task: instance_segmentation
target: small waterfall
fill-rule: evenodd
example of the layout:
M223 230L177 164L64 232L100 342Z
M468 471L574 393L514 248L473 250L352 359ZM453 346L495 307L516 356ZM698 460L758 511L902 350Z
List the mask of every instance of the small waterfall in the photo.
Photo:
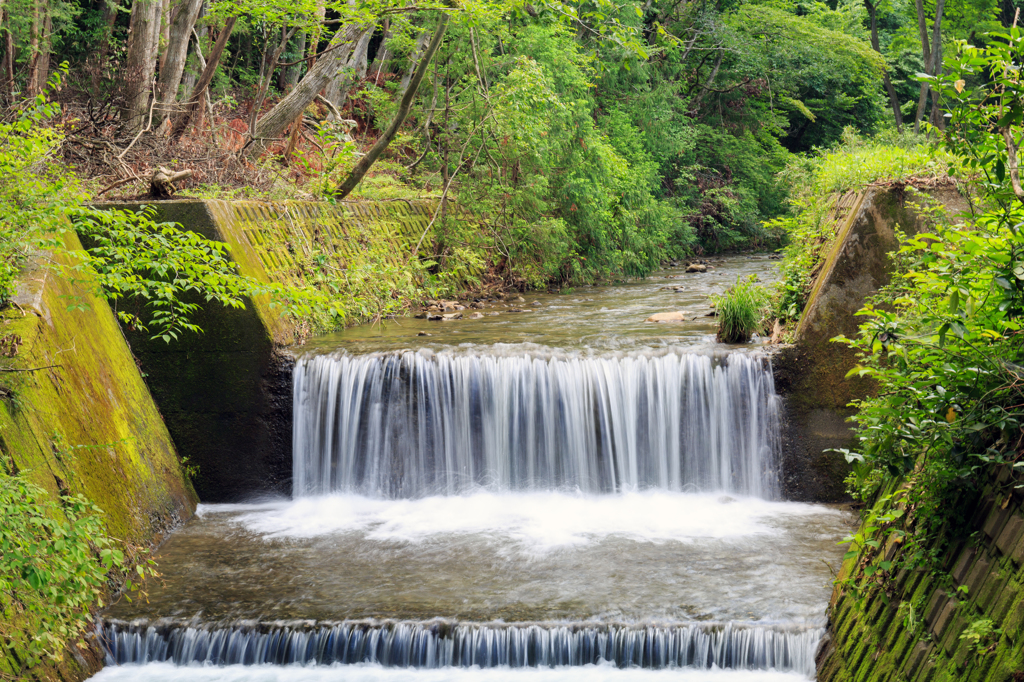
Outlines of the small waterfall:
M169 661L179 665L335 664L374 663L389 667L537 667L572 666L610 662L619 667L667 668L688 667L694 668L771 669L814 675L814 652L824 628L773 628L764 626L708 623L659 626L631 626L608 624L463 624L439 620L424 622L373 622L241 624L230 626L202 626L170 622L107 622L98 633L106 646L107 664L138 664Z
M721 357L676 353L654 356L546 358L420 352L366 355L322 355L302 358L295 367L293 492L296 497L342 491L394 498L457 493L481 486L502 490L568 488L590 493L650 488L731 492L773 499L778 489L774 460L778 436L778 403L768 362L764 358L739 354Z

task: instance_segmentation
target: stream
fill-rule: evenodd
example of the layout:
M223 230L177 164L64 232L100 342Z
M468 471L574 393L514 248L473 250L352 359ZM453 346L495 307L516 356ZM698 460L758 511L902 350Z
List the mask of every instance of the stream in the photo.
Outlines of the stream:
M769 361L754 342L740 346L716 345L708 295L724 291L740 276L772 281L775 263L762 255L719 259L709 273L689 274L671 268L640 282L482 303L480 318L440 322L409 318L321 337L296 350L293 491L291 499L255 499L246 504L200 505L196 518L177 531L156 553L162 579L148 585L148 598L114 604L96 626L107 650L107 665L94 680L317 682L321 680L534 682L675 680L708 682L806 680L814 677L814 652L824 631L832 568L838 566L853 516L839 507L785 502L778 493L780 399L775 393ZM687 310L685 323L645 323L652 313Z

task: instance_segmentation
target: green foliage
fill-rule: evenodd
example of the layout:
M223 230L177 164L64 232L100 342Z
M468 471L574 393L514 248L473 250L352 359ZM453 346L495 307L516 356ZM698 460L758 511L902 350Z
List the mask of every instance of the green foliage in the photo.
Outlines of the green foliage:
M981 618L970 623L960 635L960 640L966 641L974 655L989 654L993 653L1001 633L1000 629L996 628L994 622L988 618Z
M243 297L265 292L263 285L239 275L236 266L228 257L228 245L212 241L172 223L157 223L152 220L156 210L149 208L139 212L117 209L103 210L80 208L72 217L75 228L87 246L87 257L83 263L97 275L98 285L112 304L120 320L131 327L150 332L166 342L177 339L184 331L201 332L200 328L190 320L201 306L197 300L206 303L216 302L226 307L245 308ZM125 298L144 302L145 317L117 306Z
M765 317L769 310L769 303L766 290L757 284L756 276L751 276L746 282L738 278L735 285L723 295L712 297L719 321L718 340L725 343L746 343L753 334L762 331L765 323Z
M858 448L847 458L862 461L886 477L888 487L899 486L903 499L897 503L881 497L876 509L913 509L913 515L902 528L878 527L881 541L895 532L906 536L897 563L904 568L924 567L938 572L945 544L967 528L966 509L972 508L981 486L993 480L997 466L1018 472L1024 470L1020 446L1024 423L1024 394L1021 363L1024 358L1024 206L1012 175L1016 142L1011 126L1019 124L1024 98L1011 63L1020 63L1021 33L1015 29L1008 35L989 37L993 44L983 49L963 45L945 62L946 75L931 81L950 105L950 117L943 139L952 171L976 179L980 207L971 224L953 223L939 211L930 212L931 227L913 236L901 235L891 283L859 313L865 318L857 339L838 339L857 348L861 363L850 373L872 378L879 388L876 396L857 402ZM963 635L976 655L985 652L999 636L990 620L972 622ZM862 559L849 584L867 579L869 564Z
M116 541L106 535L102 521L102 511L81 496L60 496L59 501L50 499L47 493L18 476L0 472L0 509L4 522L0 527L0 601L6 614L0 625L0 637L21 663L24 672L42 663L61 661L66 647L77 645L92 622L91 606L102 603L110 577L123 576L128 567L124 553ZM139 580L154 572L145 563L133 570ZM125 589L132 589L132 579L123 582Z
M843 136L842 144L830 150L821 150L812 155L794 157L782 175L795 190L791 200L792 213L769 222L767 226L786 233L788 242L780 269L782 276L775 288L775 316L783 320L797 320L803 309L814 281L841 225L833 214L834 205L844 193L858 190L873 182L889 182L907 184L944 177L949 167L956 164L955 156L932 149L924 140L908 135L900 137L893 135L864 138L847 129Z
M0 120L0 306L5 305L14 292L15 278L28 257L35 252L57 247L56 235L66 229L63 213L80 202L81 194L75 179L50 162L54 148L62 144L62 137L57 130L45 125L46 121L59 112L59 107L48 101L48 93L43 93L8 112L8 120ZM48 85L51 90L59 86L61 74L55 74Z

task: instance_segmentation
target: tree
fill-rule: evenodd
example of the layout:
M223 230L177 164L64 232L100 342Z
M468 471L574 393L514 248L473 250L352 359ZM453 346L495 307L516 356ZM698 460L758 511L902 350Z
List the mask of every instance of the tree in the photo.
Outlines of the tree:
M391 142L408 115L414 96L418 90L429 65L441 44L448 26L449 18L447 13L442 13L432 39L422 56L418 67L404 92L397 111L391 123L371 148L359 161L348 177L341 184L335 192L335 196L340 199L345 198L362 179L370 168Z
M903 123L899 100L889 75L889 70L887 67L883 72L883 81L893 112L895 124L898 132L903 133ZM871 0L864 0L865 7L868 11L869 15L872 48L880 55L882 54L878 33L878 13L879 5Z
M145 126L149 110L150 97L153 93L161 25L161 2L157 0L135 0L131 11L125 67L124 83L126 104L123 114L123 119L129 130L133 132L141 129Z

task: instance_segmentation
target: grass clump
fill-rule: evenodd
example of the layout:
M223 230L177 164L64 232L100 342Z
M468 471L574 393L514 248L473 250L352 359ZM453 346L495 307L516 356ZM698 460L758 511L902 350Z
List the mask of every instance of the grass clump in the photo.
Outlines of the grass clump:
M745 281L738 277L736 283L726 294L711 297L718 314L719 326L717 341L727 343L747 343L753 334L762 331L771 308L769 292L757 283L756 275Z

